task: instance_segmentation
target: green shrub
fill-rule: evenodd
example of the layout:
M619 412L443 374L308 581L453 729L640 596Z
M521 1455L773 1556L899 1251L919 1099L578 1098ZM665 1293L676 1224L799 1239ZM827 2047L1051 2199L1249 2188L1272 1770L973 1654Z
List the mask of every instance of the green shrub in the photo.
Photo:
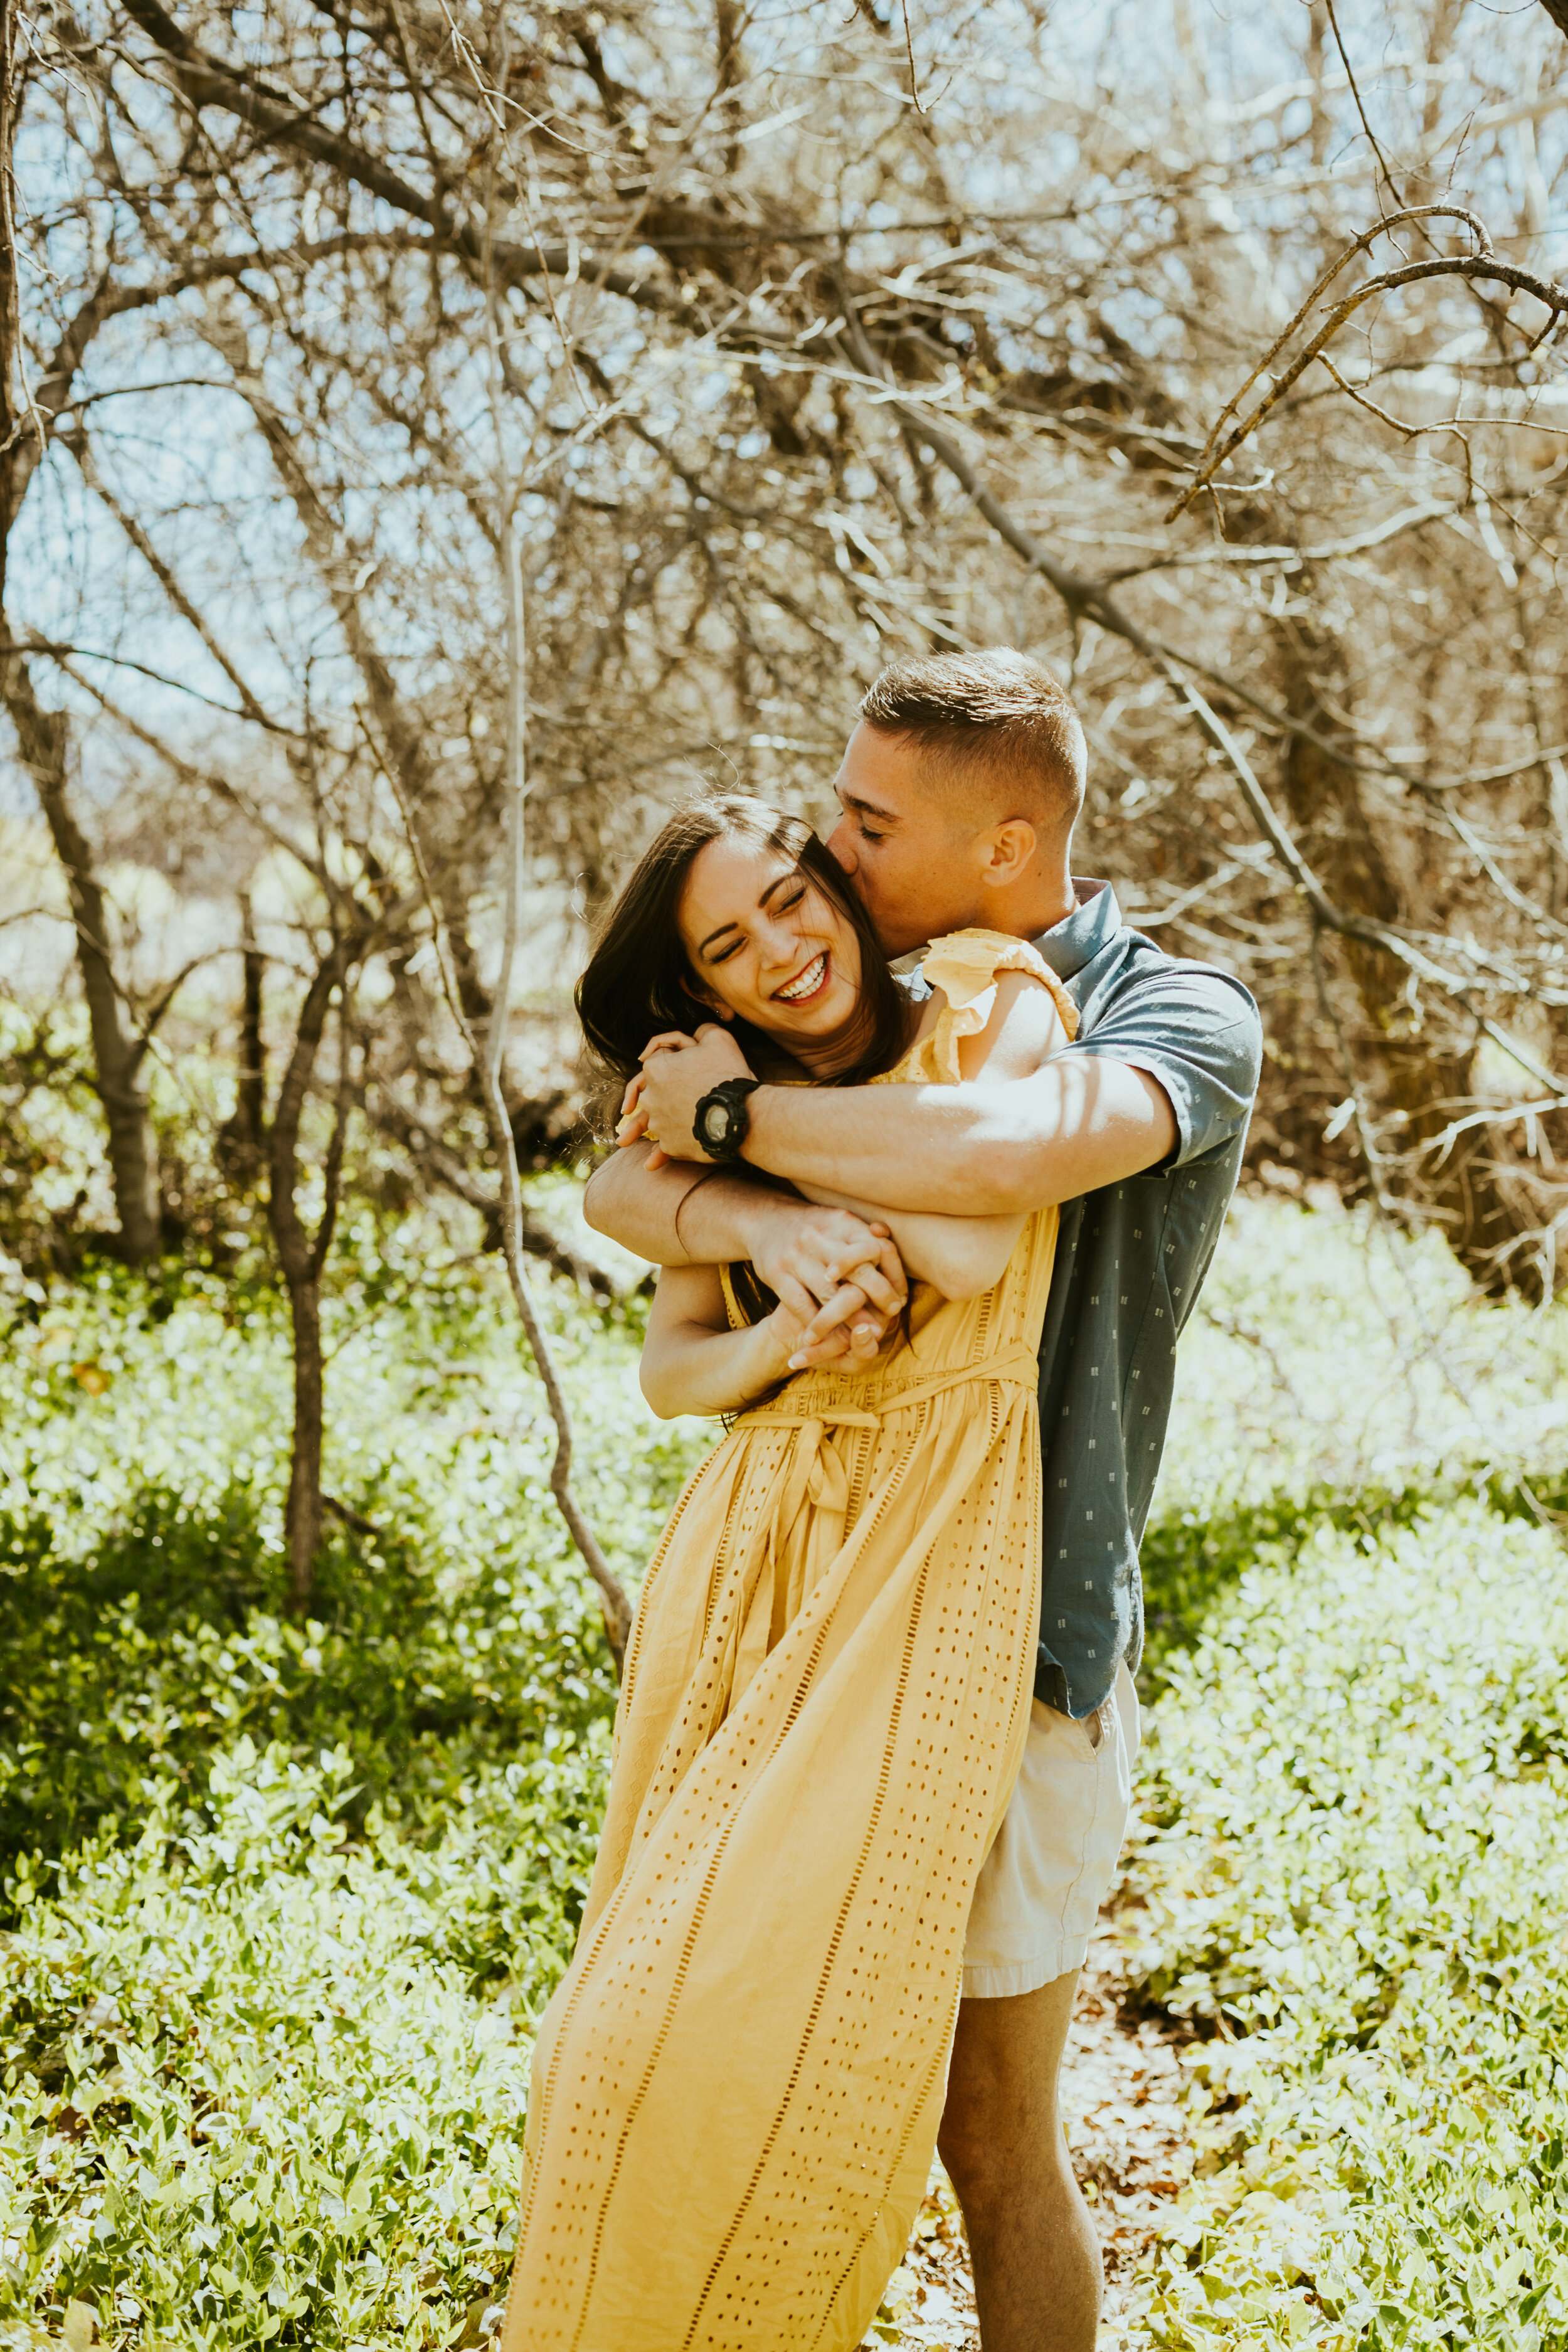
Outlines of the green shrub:
M330 1309L328 1486L374 1534L330 1520L310 1620L287 1618L279 1496L287 1472L289 1371L285 1328L275 1302L190 1276L180 1297L106 1269L83 1286L32 1285L16 1299L0 1380L0 1635L8 1666L0 1698L0 1860L26 1850L62 1853L111 1816L133 1829L153 1780L173 1773L201 1781L208 1756L244 1734L308 1759L325 1746L353 1750L359 1801L426 1811L481 1764L535 1755L549 1727L575 1738L612 1711L614 1685L598 1609L547 1487L554 1434L490 1267L422 1256L405 1235L406 1288L384 1265L379 1297L349 1282ZM636 1315L604 1315L555 1288L546 1296L578 1422L580 1486L614 1564L635 1583L684 1474L710 1433L653 1424L635 1387Z
M199 1808L164 1782L134 1846L89 1849L47 1897L24 1879L20 1925L0 1946L0 2042L7 2095L0 2143L0 2316L58 2324L71 2300L90 2307L108 2343L166 2347L432 2347L451 2342L469 2308L500 2294L515 2215L528 2033L567 1956L590 1862L606 1743L597 1724L580 1741L551 1738L531 1765L491 1769L456 1797L446 1833L422 1847L405 1842L374 1807L359 1837L343 1834L351 1759L330 1750L311 1768L244 1740L213 1764ZM505 1999L478 1997L473 1980L505 1969Z
M275 1301L187 1275L172 1290L105 1269L84 1286L14 1285L10 1343L0 1374L0 1632L8 1664L0 1706L0 1832L11 1858L10 1934L0 1939L0 2053L7 2073L0 2191L0 2341L58 2340L70 2303L88 2305L110 2345L445 2346L499 2293L512 2224L529 2033L572 1948L601 1814L614 1688L597 1610L546 1487L553 1435L489 1268L420 1257L405 1238L406 1264L362 1285L352 1265L330 1312L330 1483L374 1535L331 1521L310 1620L284 1616L279 1491L287 1460L288 1351ZM603 1315L556 1291L548 1301L579 1422L581 1484L616 1564L633 1580L705 1431L655 1427L635 1391L636 1316Z
M1145 1657L1140 1679L1151 1696L1163 1688L1166 1660L1200 1637L1208 1620L1240 1578L1259 1564L1289 1565L1323 1526L1370 1533L1390 1527L1407 1525L1430 1505L1430 1489L1414 1486L1396 1491L1374 1488L1345 1495L1328 1486L1317 1486L1299 1495L1274 1494L1262 1500L1217 1500L1211 1509L1166 1509L1151 1519L1140 1552L1145 1599Z
M1558 1475L1568 1458L1568 1313L1479 1298L1435 1229L1417 1240L1396 1235L1364 1213L1311 1211L1243 1196L1234 1202L1215 1265L1183 1342L1174 1414L1156 1506L1160 1515L1211 1513L1331 1491L1339 1497L1420 1488L1489 1473L1508 1480L1542 1468Z
M285 1613L280 1518L289 1402L286 1329L263 1272L223 1278L186 1263L147 1281L105 1266L75 1285L0 1273L0 1837L10 1858L12 1932L0 1937L0 2345L58 2342L74 2300L115 2347L341 2346L351 2352L472 2342L505 2273L530 2032L572 1946L602 1801L613 1686L594 1601L547 1491L553 1433L495 1275L435 1223L351 1213L328 1300L328 1489L374 1532L331 1521L310 1619ZM1436 1246L1369 1238L1359 1221L1241 1204L1184 1359L1181 1409L1145 1553L1153 1705L1125 1924L1142 1995L1189 2017L1198 2175L1175 2208L1122 2334L1131 2346L1568 2346L1562 2116L1568 2077L1560 1853L1568 1843L1567 1621L1559 1546L1534 1512L1565 1498L1567 1318L1477 1304ZM546 1297L579 1426L580 1486L615 1565L634 1582L710 1427L656 1427L636 1392L637 1302L607 1315L555 1287ZM570 1229L570 1188L536 1187L543 1213Z
M43 1522L0 1528L0 1636L7 1659L6 1690L0 1697L0 1859L31 1850L59 1854L111 1817L134 1825L155 1782L172 1773L200 1785L208 1756L242 1734L308 1757L326 1747L352 1747L362 1813L372 1799L405 1808L451 1790L478 1762L538 1752L548 1731L580 1737L614 1703L600 1621L578 1585L531 1559L526 1516L473 1578L454 1590L407 1547L333 1532L320 1570L315 1615L304 1622L279 1617L281 1567L258 1528L253 1494L234 1488L193 1510L166 1489L145 1490L85 1559L60 1558Z
M1568 2221L1562 2126L1568 2082L1568 1937L1561 1857L1568 1843L1568 1594L1555 1536L1470 1501L1369 1536L1322 1528L1290 1559L1247 1571L1189 1654L1169 1656L1142 1775L1146 1823L1130 1865L1125 1927L1135 1981L1147 1998L1203 2022L1209 2035L1190 2053L1201 2174L1178 2204L1126 2340L1167 2345L1560 2346L1568 2340Z

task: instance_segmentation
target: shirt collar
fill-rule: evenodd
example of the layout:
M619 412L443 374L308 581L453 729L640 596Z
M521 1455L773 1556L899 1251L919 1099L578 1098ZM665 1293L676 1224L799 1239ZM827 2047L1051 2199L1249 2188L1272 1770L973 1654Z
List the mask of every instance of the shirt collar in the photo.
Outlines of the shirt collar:
M1079 902L1072 914L1033 940L1032 944L1062 982L1070 981L1103 950L1124 926L1113 888L1104 879L1072 877Z

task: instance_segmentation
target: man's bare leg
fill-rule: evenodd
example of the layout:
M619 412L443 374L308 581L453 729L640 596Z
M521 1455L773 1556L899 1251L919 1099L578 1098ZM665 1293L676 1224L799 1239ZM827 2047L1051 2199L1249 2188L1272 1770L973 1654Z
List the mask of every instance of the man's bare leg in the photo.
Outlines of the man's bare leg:
M1010 1998L964 2000L961 2004L938 2151L961 2200L973 2263L984 2352L1094 2352L1103 2282L1099 2239L1069 2166L1058 2114L1058 2082L1079 1978L1075 1970L1028 1994Z

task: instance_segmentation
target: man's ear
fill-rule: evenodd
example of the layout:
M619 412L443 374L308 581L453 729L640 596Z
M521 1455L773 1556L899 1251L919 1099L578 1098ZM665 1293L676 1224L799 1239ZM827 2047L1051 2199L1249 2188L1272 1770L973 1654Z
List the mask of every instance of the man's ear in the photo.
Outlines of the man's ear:
M1010 818L994 828L987 839L981 879L989 887L1005 887L1016 881L1026 873L1037 856L1039 840L1035 827L1023 818Z

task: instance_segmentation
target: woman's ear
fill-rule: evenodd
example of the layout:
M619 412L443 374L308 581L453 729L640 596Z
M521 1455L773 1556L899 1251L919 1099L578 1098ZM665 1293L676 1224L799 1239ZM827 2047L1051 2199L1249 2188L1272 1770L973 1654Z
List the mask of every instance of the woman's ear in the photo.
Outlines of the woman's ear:
M733 1011L713 992L695 979L689 979L686 983L686 992L690 998L702 1007L705 1016L727 1023L733 1019Z

